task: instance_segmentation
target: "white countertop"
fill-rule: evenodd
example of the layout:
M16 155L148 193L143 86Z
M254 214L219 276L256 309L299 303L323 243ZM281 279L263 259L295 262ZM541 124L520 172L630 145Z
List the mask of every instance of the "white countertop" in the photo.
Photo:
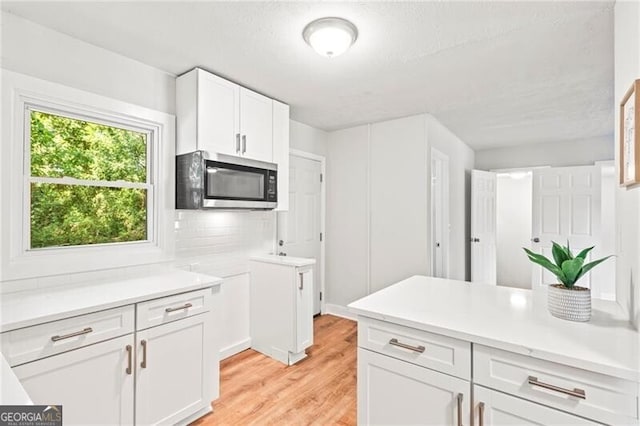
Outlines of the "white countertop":
M171 270L139 278L124 279L120 278L111 282L75 284L70 286L31 290L7 294L0 296L0 333L37 324L139 302L165 296L219 285L223 279L207 275L177 270Z
M20 383L2 354L0 352L0 405L32 405L33 403Z
M586 323L570 322L553 317L547 312L545 292L494 286L422 276L414 276L350 304L349 308L359 315L387 321L468 341L635 381L640 381L640 335L623 315L619 306L612 302L593 300L592 320Z
M303 258L287 256L282 256L276 255L270 254L272 255L259 255L251 256L249 260L283 265L290 266L299 267L311 265L315 264L316 260L312 258Z

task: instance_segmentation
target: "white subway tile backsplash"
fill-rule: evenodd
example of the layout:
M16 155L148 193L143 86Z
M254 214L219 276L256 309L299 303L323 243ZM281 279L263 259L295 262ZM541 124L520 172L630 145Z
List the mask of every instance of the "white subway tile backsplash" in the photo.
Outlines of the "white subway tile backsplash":
M144 276L156 271L168 268L176 268L224 277L249 272L248 258L252 254L273 252L276 233L276 213L271 211L189 211L181 210L175 212L175 260L168 262L122 268L98 270L66 275L46 276L35 278L0 282L0 294L21 291L71 285L80 285L85 282L106 281L121 277Z

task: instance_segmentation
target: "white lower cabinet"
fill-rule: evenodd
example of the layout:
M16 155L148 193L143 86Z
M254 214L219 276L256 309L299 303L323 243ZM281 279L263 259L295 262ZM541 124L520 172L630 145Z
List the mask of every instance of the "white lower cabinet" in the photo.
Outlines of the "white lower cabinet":
M364 349L358 348L358 425L461 425L468 424L470 399L470 382L404 361Z
M600 424L577 416L516 397L474 385L474 425L483 426L503 425L507 426L518 425L596 425Z
M362 425L495 425L594 425L598 424L639 425L639 390L635 382L524 355L412 328L393 322L359 316L358 321L358 423Z
M219 350L213 324L215 323L213 294L219 294L219 287L171 295L105 311L67 318L3 333L3 353L11 354L13 371L35 404L63 406L63 421L65 425L127 425L186 424L211 411L211 401L219 396ZM19 363L22 359L44 353L32 362ZM119 333L120 337L110 338L114 333Z
M175 424L182 421L192 415L208 408L210 403L211 370L210 365L213 361L209 356L212 352L208 330L207 313L194 316L138 332L136 376L136 425L167 424Z
M34 403L45 405L63 405L63 420L65 425L110 424L134 424L134 376L129 368L129 354L133 363L134 334L124 336L14 367L13 370Z
M306 349L313 345L313 266L314 260L277 256L256 256L251 260L250 315L251 345L253 349L288 365L292 365L306 357Z

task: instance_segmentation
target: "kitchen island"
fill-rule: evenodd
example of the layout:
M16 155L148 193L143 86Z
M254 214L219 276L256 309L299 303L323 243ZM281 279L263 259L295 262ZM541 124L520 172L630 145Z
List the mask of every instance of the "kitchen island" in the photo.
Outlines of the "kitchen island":
M640 355L638 334L616 303L594 300L592 321L585 323L568 322L552 317L547 311L545 293L420 276L414 276L348 305L358 316L358 423L413 423L470 424L496 424L532 421L541 424L592 424L596 422L638 425L638 401L640 374Z

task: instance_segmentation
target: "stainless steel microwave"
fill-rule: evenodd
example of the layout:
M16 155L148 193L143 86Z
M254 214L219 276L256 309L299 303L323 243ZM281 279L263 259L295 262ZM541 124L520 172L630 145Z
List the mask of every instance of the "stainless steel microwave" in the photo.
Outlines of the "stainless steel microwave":
M176 209L246 209L263 210L274 209L277 205L277 168L276 164L221 154L213 154L209 157L205 151L197 151L176 156Z

